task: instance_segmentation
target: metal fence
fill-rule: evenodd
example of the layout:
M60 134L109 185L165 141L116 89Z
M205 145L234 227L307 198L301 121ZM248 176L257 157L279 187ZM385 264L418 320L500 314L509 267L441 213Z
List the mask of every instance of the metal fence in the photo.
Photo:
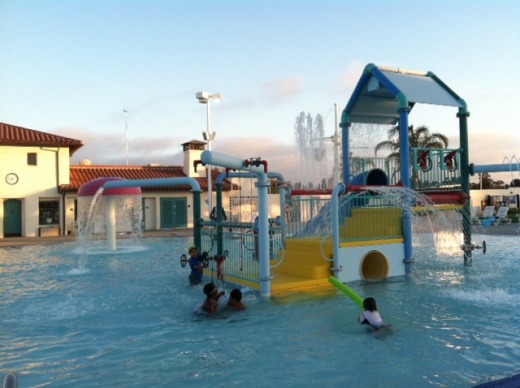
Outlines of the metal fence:
M410 174L413 188L419 191L432 190L460 190L461 181L460 158L460 149L420 148L411 148L410 159L411 164L410 169ZM367 157L352 157L350 161L351 177L377 168L385 172L388 178L388 183L395 186L400 180L400 171L399 160L395 158Z
M412 169L411 173L413 188L419 191L428 190L461 190L460 155L457 149L414 148L412 150Z
M259 255L258 236L255 232L254 224L244 224L237 228L237 223L226 223L222 223L224 231L222 240L223 244L222 250L225 260L222 265L225 278L230 278L243 284L259 285L258 277L259 275ZM269 234L269 258L272 266L277 266L283 259L283 249L281 235L281 228L272 221L270 221ZM212 259L218 252L216 227L207 227L203 229L201 237L202 251L206 251ZM218 279L218 264L216 260L210 260L210 265L206 272L211 272L212 278Z

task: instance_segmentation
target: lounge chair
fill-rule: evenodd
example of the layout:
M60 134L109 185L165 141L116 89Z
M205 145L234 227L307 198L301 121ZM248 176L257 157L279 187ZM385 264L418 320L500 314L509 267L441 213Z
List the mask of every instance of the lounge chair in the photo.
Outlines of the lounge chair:
M508 214L509 207L500 207L497 212L495 224L510 224L512 220L511 219L507 217L507 212Z
M473 225L480 225L481 223L481 222L477 215L477 211L478 207L471 207L471 221Z
M496 220L494 216L494 206L486 206L484 210L483 214L480 220L481 225L485 226L489 226L494 225Z

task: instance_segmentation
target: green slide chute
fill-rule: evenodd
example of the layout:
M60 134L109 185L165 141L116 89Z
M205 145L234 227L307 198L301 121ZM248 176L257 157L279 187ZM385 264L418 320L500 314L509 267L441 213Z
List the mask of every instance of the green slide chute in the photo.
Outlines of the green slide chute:
M330 276L328 280L333 285L354 301L362 310L363 308L363 299L351 289L334 277Z

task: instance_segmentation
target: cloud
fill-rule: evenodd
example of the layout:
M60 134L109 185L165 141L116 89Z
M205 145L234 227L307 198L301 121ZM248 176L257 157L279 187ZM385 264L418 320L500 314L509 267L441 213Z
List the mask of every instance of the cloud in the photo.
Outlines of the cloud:
M126 165L126 141L122 136L118 136L111 134L102 134L86 131L80 128L64 128L53 132L58 135L81 140L84 145L75 153L71 159L71 164L78 164L81 160L86 159L90 160L95 165ZM180 165L183 161L181 144L191 139L180 140L182 138L175 136L157 138L145 137L141 137L133 139L129 139L128 149L129 165L146 165L152 163L159 163L165 165Z
M306 163L300 158L300 154L295 144L280 143L279 141L266 137L234 137L220 139L212 144L214 151L241 159L260 158L267 162L269 171L282 174L286 180L294 182L309 182L318 183L323 175L330 175L332 168L331 159L332 151L328 150L326 159L319 163L314 161L312 165L316 167L312 173ZM77 164L84 159L88 159L95 165L116 165L121 166L126 164L126 146L124 140L117 136L92 133L79 128L64 128L54 132L55 134L84 141L84 146L75 153L71 159L71 164ZM182 144L193 139L176 136L155 138L142 137L129 141L129 165L140 166L151 164L181 166L183 162Z
M297 95L302 91L303 87L303 79L298 76L290 76L285 78L274 79L264 82L262 86L263 93L265 94L264 99L273 103L279 103L290 99Z
M350 62L344 72L340 74L340 75L334 84L338 89L342 91L347 90L353 90L357 84L359 80L364 68L366 65L358 59Z
M315 172L315 176L309 173L308 165L301 160L299 151L295 143L282 143L272 138L258 136L249 137L220 138L213 143L212 150L239 158L246 159L259 157L268 162L269 171L281 173L285 179L295 182L312 182L317 183L322 176L329 176L332 172L332 158L333 152L331 148L326 150L327 157ZM87 159L96 165L126 165L126 150L124 138L114 135L93 133L77 127L68 127L52 132L58 135L84 141L84 145L72 156L71 163L78 164L80 160ZM181 166L183 162L182 144L193 139L188 136L172 136L154 137L145 136L129 140L129 164L142 166L154 163L165 165ZM514 138L516 134L496 132L491 134L483 131L470 131L470 162L478 166L511 163L515 165L520 161L520 153L517 148L520 139ZM381 140L375 138L368 144L356 144L355 154L360 155L372 156L372 143ZM501 173L490 173L493 179L508 182L513 178L520 179L520 171ZM458 138L449 139L452 146L459 145ZM370 139L371 135L364 132L363 139ZM368 146L366 150L359 145ZM477 178L472 177L472 182Z

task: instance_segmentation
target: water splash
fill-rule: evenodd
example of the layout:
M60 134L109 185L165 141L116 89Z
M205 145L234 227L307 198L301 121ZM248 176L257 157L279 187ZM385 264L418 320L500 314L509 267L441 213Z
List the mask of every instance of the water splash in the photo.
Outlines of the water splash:
M427 234L432 236L437 256L459 257L461 253L460 247L463 240L461 216L460 210L455 209L445 210L439 210L428 196L409 188L394 186L383 186L379 187L370 187L370 192L350 193L340 198L340 215L343 219L339 220L341 225L345 222L350 208L359 207L384 208L398 208L412 212L412 232L415 237ZM330 202L315 210L316 216L307 222L299 236L324 236L332 233L331 227L332 223L331 204Z
M100 203L104 190L101 186L96 192L91 202L87 215L81 214L78 220L78 238L77 240L81 251L81 255L78 261L79 269L80 271L84 271L88 258L88 250L91 245L94 226L95 222L94 218Z

